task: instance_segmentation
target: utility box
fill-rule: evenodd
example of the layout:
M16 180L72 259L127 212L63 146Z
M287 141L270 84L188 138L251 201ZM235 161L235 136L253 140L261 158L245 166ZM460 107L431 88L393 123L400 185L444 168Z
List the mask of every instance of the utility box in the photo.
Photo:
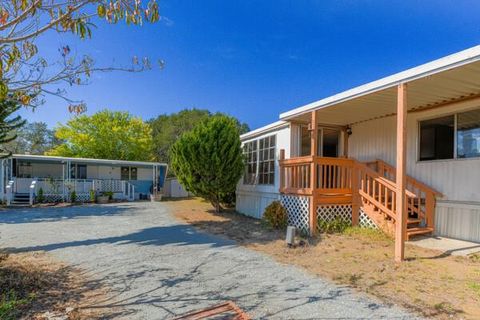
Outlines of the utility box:
M286 244L290 247L295 245L295 241L296 229L294 226L287 226L286 237Z

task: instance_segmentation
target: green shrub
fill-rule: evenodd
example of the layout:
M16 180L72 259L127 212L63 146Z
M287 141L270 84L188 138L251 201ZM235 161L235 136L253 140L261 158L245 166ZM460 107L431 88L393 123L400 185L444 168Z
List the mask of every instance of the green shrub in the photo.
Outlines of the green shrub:
M44 193L43 188L40 188L38 192L37 199L35 200L39 203L43 203L45 199L44 197Z
M328 221L323 220L319 218L318 221L317 227L319 232L331 234L334 233L342 233L348 228L352 225L350 221L346 221L337 216L334 220Z
M221 115L216 115L200 122L190 131L184 133L175 143L170 150L171 167L179 181L186 190L210 202L217 213L222 210L222 199L235 191L238 182L243 175L244 167L244 161L237 123L237 119Z
M274 201L268 206L267 206L264 212L263 218L269 226L275 229L283 229L287 227L288 223L288 215L287 211L279 201Z
M72 191L70 195L70 199L71 203L75 203L77 199L77 196L75 191Z
M94 191L93 189L89 191L89 194L90 202L95 202L95 189Z
M108 196L109 200L112 200L113 198L113 192L111 191L106 191L102 193L102 195L107 196Z
M11 290L6 293L1 293L0 298L0 319L17 319L18 313L20 307L29 303L35 298L32 294L26 298L22 299L18 297L15 291Z

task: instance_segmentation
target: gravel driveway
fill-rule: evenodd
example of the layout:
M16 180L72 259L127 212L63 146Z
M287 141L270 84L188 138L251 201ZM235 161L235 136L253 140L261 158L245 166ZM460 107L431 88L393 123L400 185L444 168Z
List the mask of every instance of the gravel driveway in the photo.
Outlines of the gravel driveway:
M234 243L217 237L197 232L194 228L179 222L170 215L166 206L161 203L138 202L118 204L0 211L0 231L2 246L17 250L44 250L73 265L87 270L89 276L99 280L111 287L115 297L108 301L98 302L98 307L120 306L123 311L114 317L128 319L167 319L175 315L228 300L232 300L256 319L411 319L412 315L395 306L388 306L373 299L308 274L299 268L280 264L268 257L238 246Z

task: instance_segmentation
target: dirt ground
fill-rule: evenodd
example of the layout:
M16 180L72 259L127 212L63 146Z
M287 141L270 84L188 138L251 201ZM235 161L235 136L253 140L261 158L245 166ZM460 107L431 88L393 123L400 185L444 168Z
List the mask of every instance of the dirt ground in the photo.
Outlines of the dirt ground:
M40 252L31 253L0 253L0 287L1 299L8 295L10 299L14 295L16 301L21 301L15 306L13 311L5 312L5 302L0 300L0 319L67 319L71 320L86 319L100 319L106 316L103 310L95 308L95 304L108 298L107 291L97 282L88 280L88 276L83 272L52 259L48 254Z
M281 263L292 264L305 268L309 272L327 278L339 284L347 285L377 297L385 302L401 305L424 316L439 319L480 319L480 256L476 255L468 257L450 256L438 251L430 250L407 244L406 249L406 262L397 265L393 260L394 245L393 240L380 233L363 229L352 228L341 234L326 235L322 234L319 239L310 239L305 247L287 248L284 241L284 232L269 230L261 221L230 211L215 215L208 203L197 199L187 199L167 202L173 210L177 218L185 221L204 231L236 240L239 244L271 256Z

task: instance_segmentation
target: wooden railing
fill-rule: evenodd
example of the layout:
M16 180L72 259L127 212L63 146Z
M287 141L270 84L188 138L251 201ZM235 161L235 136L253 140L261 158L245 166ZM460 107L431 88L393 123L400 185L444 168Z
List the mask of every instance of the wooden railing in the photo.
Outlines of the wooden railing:
M316 157L308 156L289 159L284 159L281 153L280 166L280 193L314 196L315 203L331 203L327 201L343 201L357 207L362 206L369 206L371 210L394 223L396 219L397 192L395 181L395 168L379 160L368 163L362 163L353 159ZM411 177L407 177L406 201L409 214L419 220L411 220L423 226L433 228L434 224L435 199L440 193Z
M339 158L314 157L314 164L316 167L316 172L317 176L316 178L315 193L320 194L352 194L352 180L355 161L353 159Z
M434 228L434 221L435 201L436 197L442 196L441 193L419 181L410 176L407 176L407 191L416 196L414 197L407 197L407 202L408 210L412 213L416 213L418 217L424 221L427 227ZM396 168L381 160L376 160L376 161L368 163L369 167L373 168L381 176L394 182L396 177Z
M309 156L304 157L298 157L296 158L279 160L280 168L280 192L287 194L312 195L313 191L311 184L311 166L313 162L313 157Z

